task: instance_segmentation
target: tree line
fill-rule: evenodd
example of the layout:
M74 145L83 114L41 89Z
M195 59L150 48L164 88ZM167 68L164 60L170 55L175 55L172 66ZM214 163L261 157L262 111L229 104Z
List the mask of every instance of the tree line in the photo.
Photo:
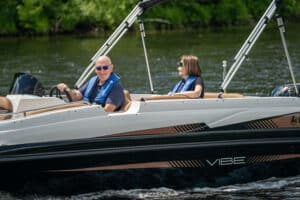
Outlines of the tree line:
M1 0L0 5L0 35L40 34L67 33L96 31L99 32L114 29L136 4L139 0ZM150 24L155 29L174 29L184 27L198 28L212 25L217 26L226 26L247 24L256 21L263 13L272 0L169 0L168 2L162 3L151 9L143 17L146 22ZM300 19L300 0L282 0L282 5L279 12L287 19L296 21Z

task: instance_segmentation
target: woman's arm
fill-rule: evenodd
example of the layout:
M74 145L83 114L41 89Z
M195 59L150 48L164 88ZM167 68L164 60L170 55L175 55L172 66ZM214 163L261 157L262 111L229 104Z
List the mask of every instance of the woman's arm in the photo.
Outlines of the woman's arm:
M199 84L198 84L194 87L196 88L192 91L189 91L178 93L173 94L173 96L182 95L184 95L190 98L199 98L202 91L202 86Z

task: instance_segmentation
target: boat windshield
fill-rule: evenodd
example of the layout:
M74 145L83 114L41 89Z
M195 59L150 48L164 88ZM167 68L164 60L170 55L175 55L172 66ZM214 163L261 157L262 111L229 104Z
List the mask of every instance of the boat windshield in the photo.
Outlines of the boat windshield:
M39 96L43 96L45 92L45 90L44 88L38 79L33 76L29 74L23 73L16 73L14 77L14 79L9 92L11 94L30 94Z

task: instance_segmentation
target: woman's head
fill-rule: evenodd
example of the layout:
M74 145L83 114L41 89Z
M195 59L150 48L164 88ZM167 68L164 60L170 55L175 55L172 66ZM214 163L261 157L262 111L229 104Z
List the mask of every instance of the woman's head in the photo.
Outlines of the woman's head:
M180 76L185 79L189 77L188 76L192 75L193 76L197 76L197 77L201 76L201 71L199 63L199 58L193 55L183 55L182 57L181 55L181 60L179 66L178 65L179 76Z

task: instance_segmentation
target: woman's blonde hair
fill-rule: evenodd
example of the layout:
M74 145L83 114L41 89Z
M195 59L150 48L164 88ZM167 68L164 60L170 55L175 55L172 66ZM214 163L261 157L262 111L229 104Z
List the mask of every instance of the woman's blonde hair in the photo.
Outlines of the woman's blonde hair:
M194 76L201 77L201 71L199 63L199 60L197 56L191 55L185 55L181 56L181 59L183 66L185 69L188 75L192 75Z

